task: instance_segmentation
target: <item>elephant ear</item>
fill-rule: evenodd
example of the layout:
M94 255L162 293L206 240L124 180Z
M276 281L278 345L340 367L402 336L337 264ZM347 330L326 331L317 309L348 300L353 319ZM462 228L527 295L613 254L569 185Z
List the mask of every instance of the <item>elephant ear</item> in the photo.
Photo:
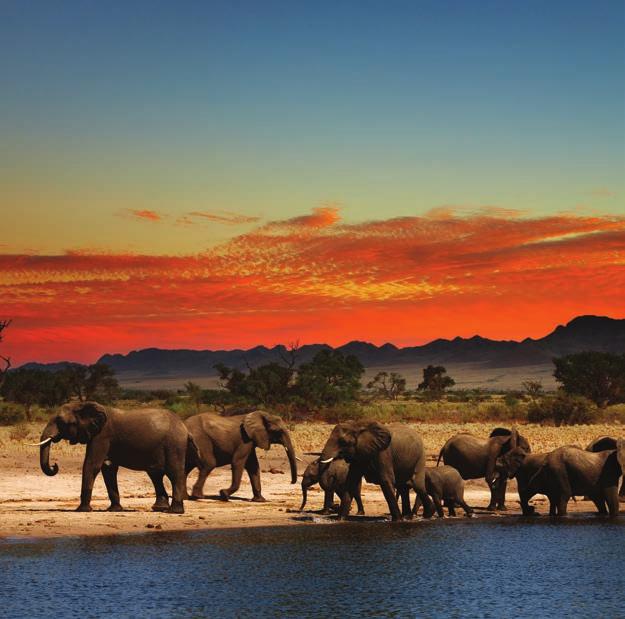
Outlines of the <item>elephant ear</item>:
M516 426L513 426L511 432L510 436L509 449L511 450L515 449L518 445L519 441L519 434L517 429Z
M87 401L83 403L73 411L79 424L79 439L81 443L88 443L102 430L107 420L106 410L103 406L96 402Z
M261 411L255 411L245 415L243 422L243 428L245 432L256 446L265 450L269 450L270 446L269 433L268 435L267 426L268 420L265 413Z
M371 422L364 427L359 433L357 437L356 452L360 458L369 458L384 450L390 445L391 439L391 434L383 425L377 422Z

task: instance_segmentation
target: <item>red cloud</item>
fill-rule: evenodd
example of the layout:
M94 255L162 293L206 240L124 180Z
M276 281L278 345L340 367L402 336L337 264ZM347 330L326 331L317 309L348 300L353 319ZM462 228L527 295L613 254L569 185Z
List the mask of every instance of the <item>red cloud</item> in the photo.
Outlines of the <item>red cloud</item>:
M58 256L0 255L0 289L4 315L15 319L2 347L17 360L70 358L89 361L106 351L124 351L145 346L180 347L234 347L293 340L338 343L354 338L411 345L437 337L474 334L502 338L543 335L554 325L582 313L625 315L625 218L564 215L530 219L491 209L462 217L451 212L350 224L340 223L337 207L325 206L306 216L269 223L202 254L190 256L152 256L71 252Z
M145 220L153 222L158 222L162 220L162 216L158 212L151 210L147 210L125 209L120 213L124 216L133 218L141 220Z

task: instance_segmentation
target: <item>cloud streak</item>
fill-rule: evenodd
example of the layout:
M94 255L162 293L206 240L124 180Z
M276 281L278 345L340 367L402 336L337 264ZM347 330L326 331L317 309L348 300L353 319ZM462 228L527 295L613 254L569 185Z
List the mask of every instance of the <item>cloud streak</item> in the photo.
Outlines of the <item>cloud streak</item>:
M563 215L533 219L492 207L460 216L453 207L430 211L427 215L353 223L342 222L338 206L326 205L313 210L310 214L262 225L202 254L187 256L155 256L78 252L55 256L0 255L0 287L5 315L16 319L6 345L17 358L47 359L69 357L91 360L102 352L150 346L233 347L290 340L341 342L354 338L410 344L441 336L468 335L478 332L488 337L513 338L546 333L552 325L582 313L625 315L625 217Z

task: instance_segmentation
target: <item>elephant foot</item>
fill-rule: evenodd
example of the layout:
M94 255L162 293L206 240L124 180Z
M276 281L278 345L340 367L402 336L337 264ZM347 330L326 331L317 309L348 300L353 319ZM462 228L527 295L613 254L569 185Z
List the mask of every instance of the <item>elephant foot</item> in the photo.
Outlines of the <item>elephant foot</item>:
M252 498L252 502L263 503L268 501L261 495L260 495Z
M329 515L333 513L331 509L323 509L318 512L321 515Z
M170 506L169 507L169 502L167 499L163 498L158 498L154 504L153 505L151 509L156 512L165 512L169 510Z
M507 507L504 505L499 505L496 507L496 511L507 511Z
M223 489L222 489L219 491L220 499L224 501L228 501L229 499L229 494L227 490Z
M120 512L124 511L122 506L120 505L122 504L112 504L108 507L107 511L112 512Z
M365 511L363 510L358 510L356 515L363 516L365 515Z
M75 511L78 512L89 512L93 511L91 506L89 505L84 505L82 504L78 506Z
M167 509L167 513L176 514L184 514L184 506L182 501L172 501L172 502L171 506Z

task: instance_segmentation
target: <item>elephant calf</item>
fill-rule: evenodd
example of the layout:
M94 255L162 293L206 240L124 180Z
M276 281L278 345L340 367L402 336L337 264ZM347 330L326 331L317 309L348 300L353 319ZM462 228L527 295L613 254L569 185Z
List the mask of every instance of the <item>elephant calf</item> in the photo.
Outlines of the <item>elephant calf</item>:
M537 494L547 494L548 490L535 475L546 463L548 454L543 453L529 454L520 448L515 448L496 460L496 476L502 476L509 479L516 478L521 508L524 516L532 516L537 515L534 506L529 505L529 500ZM533 478L533 484L529 484Z
M455 516L455 505L462 507L467 517L471 517L473 513L473 509L464 501L464 481L458 471L451 466L444 465L435 467L425 467L425 480L426 490L428 494L432 499L436 510L439 517L444 517L442 500L448 509L449 516ZM417 495L413 511L414 515L416 515L422 503Z
M346 483L349 470L349 466L345 460L341 459L334 459L320 474L320 458L317 458L306 467L301 483L303 500L299 511L303 511L307 501L307 490L318 482L325 493L322 514L330 514L333 506L333 500L335 492L340 500L346 488ZM364 509L361 497L361 482L360 482L354 495L358 509L357 515L364 515Z
M101 469L110 501L109 511L122 511L117 482L117 474L120 466L147 472L155 488L156 501L152 507L153 511L184 512L183 501L186 495L186 467L198 461L199 453L183 422L171 411L160 409L142 409L127 411L106 407L94 402L80 402L63 408L51 418L42 433L40 445L40 467L47 476L54 476L58 471L58 465L49 466L50 445L64 439L73 444L87 444L82 473L82 484L80 504L76 511L91 512L91 498L94 481ZM163 483L165 474L171 482L173 491L171 506Z

